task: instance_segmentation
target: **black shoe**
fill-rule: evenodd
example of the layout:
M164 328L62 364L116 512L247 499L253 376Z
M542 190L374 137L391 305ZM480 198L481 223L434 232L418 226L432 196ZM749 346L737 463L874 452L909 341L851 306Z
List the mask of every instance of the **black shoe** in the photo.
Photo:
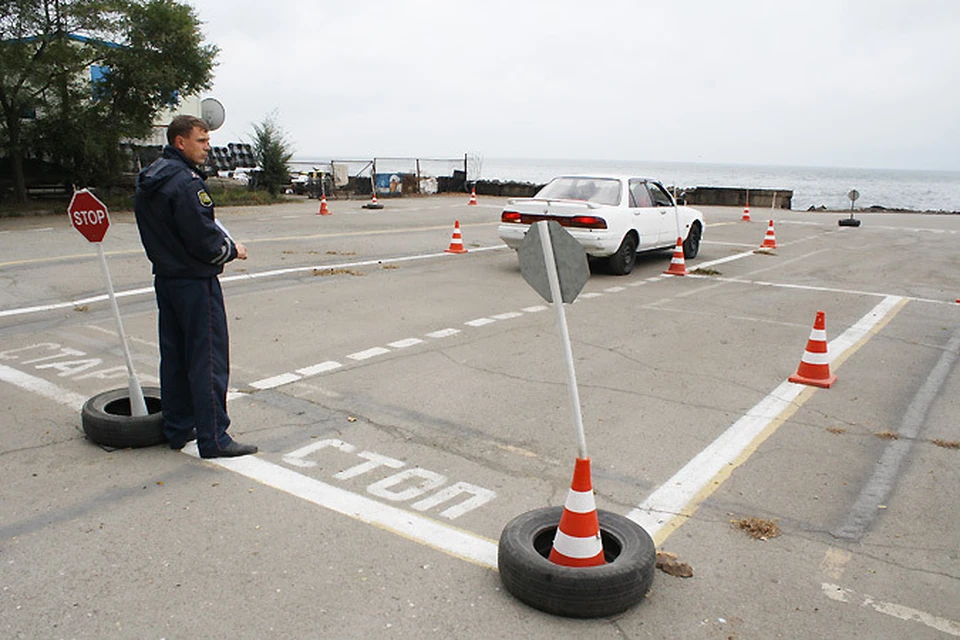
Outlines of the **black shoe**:
M201 458L207 459L221 457L235 457L258 453L258 447L254 445L247 445L241 444L235 441L232 441L225 446L221 447L218 451L214 451L209 453L203 452L200 453Z
M191 429L187 435L185 439L181 440L173 441L169 441L169 445L171 449L176 450L182 450L186 443L197 439L196 429Z

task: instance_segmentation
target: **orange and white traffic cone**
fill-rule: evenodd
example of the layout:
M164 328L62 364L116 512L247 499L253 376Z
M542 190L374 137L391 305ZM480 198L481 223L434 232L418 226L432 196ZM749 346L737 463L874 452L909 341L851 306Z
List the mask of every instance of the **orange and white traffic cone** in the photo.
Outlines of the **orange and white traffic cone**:
M567 497L549 557L550 561L559 565L573 567L585 567L603 565L605 561L597 511L592 487L589 458L583 459L577 457L571 488Z
M806 348L796 373L787 379L791 382L810 385L828 389L838 378L830 373L828 348L825 329L825 315L823 311L818 311Z
M760 248L765 248L776 249L777 247L774 228L774 221L770 220L765 236Z
M318 215L331 215L331 212L329 210L325 194L322 194L321 198L320 207Z
M682 238L678 236L675 249L669 268L663 273L669 275L684 276L688 274L685 265L684 254L682 244Z
M473 186L470 198L468 202L468 205L476 205L478 204L477 199L475 186L474 188Z
M375 189L372 195L372 201L364 205L363 204L363 208L368 209L382 209L383 205L379 204L377 198Z
M459 220L455 221L455 226L452 237L449 247L444 251L448 253L455 253L459 254L468 252L463 245Z
M741 219L743 221L750 222L751 220L749 206L749 190L746 190L746 196L745 205Z

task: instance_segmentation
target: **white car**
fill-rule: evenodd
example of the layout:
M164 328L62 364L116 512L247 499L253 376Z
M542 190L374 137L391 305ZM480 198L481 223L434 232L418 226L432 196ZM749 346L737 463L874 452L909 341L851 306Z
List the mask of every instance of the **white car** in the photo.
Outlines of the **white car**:
M509 200L501 215L501 223L498 228L499 237L511 248L518 249L531 223L543 220L555 220L576 238L591 258L605 258L613 274L625 275L631 272L635 264L637 252L676 247L677 238L683 238L684 259L693 259L698 253L704 225L702 212L677 202L659 182L649 178L610 176L561 176L553 179L532 198L516 198Z

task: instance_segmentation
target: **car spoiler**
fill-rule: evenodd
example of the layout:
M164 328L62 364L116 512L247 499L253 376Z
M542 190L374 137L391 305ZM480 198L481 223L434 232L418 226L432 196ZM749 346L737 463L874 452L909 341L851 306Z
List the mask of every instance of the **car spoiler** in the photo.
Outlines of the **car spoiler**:
M555 204L570 204L584 206L590 209L599 209L602 205L592 202L580 200L551 198L510 198L507 202L508 205L528 204L539 203L544 203L548 205Z

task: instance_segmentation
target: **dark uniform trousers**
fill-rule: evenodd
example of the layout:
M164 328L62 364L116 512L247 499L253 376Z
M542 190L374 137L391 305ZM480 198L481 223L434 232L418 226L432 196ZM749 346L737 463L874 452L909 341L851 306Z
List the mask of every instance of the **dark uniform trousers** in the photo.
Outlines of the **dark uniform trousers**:
M159 317L161 399L165 434L169 442L184 442L192 429L196 429L198 449L202 452L215 453L232 441L225 433L230 423L226 408L226 397L229 374L229 343L222 291L218 278L172 278L155 276L155 288Z

